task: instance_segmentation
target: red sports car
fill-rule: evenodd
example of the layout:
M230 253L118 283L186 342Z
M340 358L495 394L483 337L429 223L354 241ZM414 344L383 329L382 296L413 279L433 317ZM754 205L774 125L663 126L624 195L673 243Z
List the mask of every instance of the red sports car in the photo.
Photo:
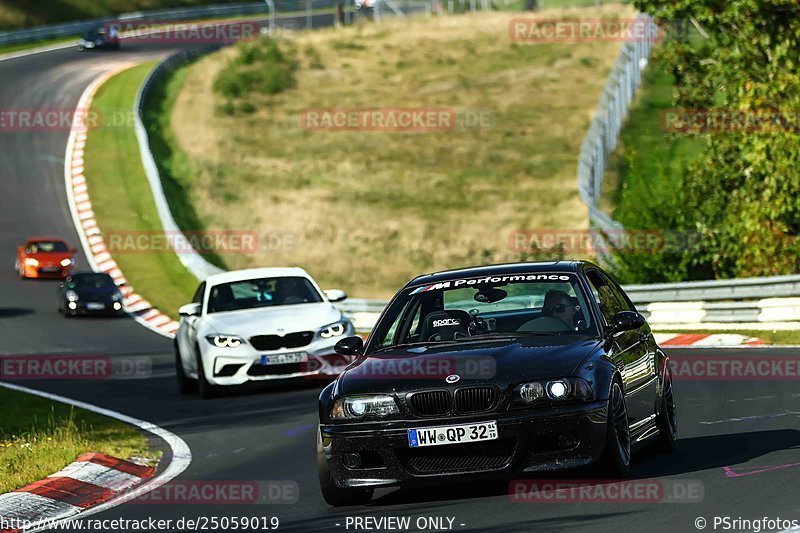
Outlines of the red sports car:
M71 248L61 239L55 238L41 237L29 239L24 246L18 247L15 268L21 278L55 278L62 279L71 274L75 266L75 250Z

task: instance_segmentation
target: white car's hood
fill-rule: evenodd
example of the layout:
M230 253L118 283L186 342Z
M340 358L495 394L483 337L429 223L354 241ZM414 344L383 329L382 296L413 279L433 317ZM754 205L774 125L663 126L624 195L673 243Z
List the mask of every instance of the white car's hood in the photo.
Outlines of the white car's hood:
M246 338L253 335L274 334L280 335L302 331L314 331L341 319L341 313L331 304L327 302L291 305L208 314L203 319L203 326L204 334L226 334L242 336Z

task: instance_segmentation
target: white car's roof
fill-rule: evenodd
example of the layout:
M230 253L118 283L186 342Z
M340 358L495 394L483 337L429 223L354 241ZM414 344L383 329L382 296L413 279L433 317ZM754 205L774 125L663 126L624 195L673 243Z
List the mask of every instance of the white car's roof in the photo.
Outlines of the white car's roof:
M206 280L207 286L212 286L225 283L263 278L286 277L303 277L312 279L308 273L303 269L298 267L270 267L266 268L258 268L239 270L226 272L209 276Z

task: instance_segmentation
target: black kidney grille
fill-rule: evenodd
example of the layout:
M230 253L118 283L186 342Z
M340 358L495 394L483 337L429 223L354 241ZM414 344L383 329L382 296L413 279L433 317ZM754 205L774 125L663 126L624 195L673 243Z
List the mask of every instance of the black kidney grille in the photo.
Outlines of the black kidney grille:
M482 412L490 410L494 406L497 396L497 392L495 388L491 387L473 387L458 389L455 394L455 411L462 413Z
M450 394L446 391L441 390L439 391L428 391L413 393L408 398L409 404L414 413L421 416L429 416L446 414L451 411L452 402Z
M314 337L314 333L309 331L288 334L282 337L277 335L264 335L254 336L249 339L250 343L255 349L269 351L285 348L299 348L310 344Z

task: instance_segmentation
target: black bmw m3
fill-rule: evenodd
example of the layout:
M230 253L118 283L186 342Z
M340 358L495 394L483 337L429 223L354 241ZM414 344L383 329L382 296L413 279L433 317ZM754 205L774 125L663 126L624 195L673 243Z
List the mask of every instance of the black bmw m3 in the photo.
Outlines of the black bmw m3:
M614 477L624 477L630 469L632 451L648 443L658 443L665 451L674 449L678 427L668 358L657 345L647 323L618 284L598 266L582 261L543 263L521 263L456 270L420 276L408 283L389 303L365 344L359 336L342 339L335 348L341 354L358 358L320 394L317 468L324 498L332 506L369 502L375 488L429 483L446 479L471 479L565 469L599 462Z

